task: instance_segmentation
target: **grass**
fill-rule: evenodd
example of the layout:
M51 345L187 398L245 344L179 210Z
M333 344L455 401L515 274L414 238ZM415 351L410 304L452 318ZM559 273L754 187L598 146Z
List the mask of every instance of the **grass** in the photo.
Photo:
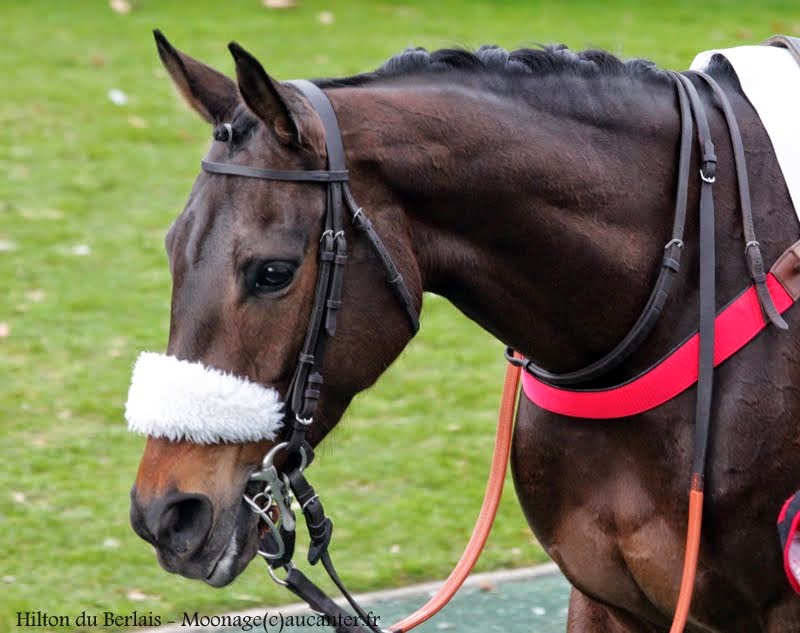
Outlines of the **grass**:
M183 204L209 138L209 129L177 100L156 57L150 30L159 26L176 45L229 73L233 68L224 44L234 38L255 52L278 78L346 74L371 68L407 45L441 46L498 43L510 47L540 41L604 47L623 56L647 56L668 67L686 68L697 50L758 41L775 32L800 33L800 7L792 2L730 3L723 0L635 3L546 2L323 2L304 0L291 12L268 11L256 0L175 2L138 0L134 12L120 16L98 1L47 2L32 0L2 4L0 74L4 78L0 114L0 377L0 459L0 631L13 628L16 611L39 610L62 614L152 612L170 620L186 609L210 613L290 600L290 596L267 580L264 565L257 561L228 589L218 590L162 572L150 548L134 536L127 523L128 495L144 441L126 432L121 416L132 362L140 349L164 349L167 334L170 284L162 244L164 231ZM374 389L358 398L339 430L326 443L312 477L337 522L333 553L348 584L358 591L446 576L465 543L482 496L502 375L501 345L440 299L431 299L425 308L422 333ZM526 565L543 560L509 489L479 569ZM113 105L107 94L115 88L129 96L125 106ZM325 25L318 14L331 10L334 22Z

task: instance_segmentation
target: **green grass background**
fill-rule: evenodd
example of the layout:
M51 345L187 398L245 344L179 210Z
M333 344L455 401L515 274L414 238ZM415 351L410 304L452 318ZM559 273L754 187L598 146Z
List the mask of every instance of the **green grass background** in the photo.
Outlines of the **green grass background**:
M465 2L447 1L357 2L304 0L292 11L267 11L258 0L135 1L132 14L116 15L103 0L2 2L0 19L0 425L0 631L13 628L16 611L41 609L53 613L153 611L169 620L187 609L210 613L289 601L290 595L268 581L264 564L257 560L234 584L220 591L161 571L150 547L134 536L127 522L129 493L144 441L126 432L121 416L132 362L140 349L164 349L167 334L170 284L162 242L165 229L181 209L209 139L209 129L177 99L157 58L150 31L161 27L175 45L230 74L233 68L225 44L234 38L258 55L277 78L342 75L370 69L409 44L433 47L495 43L510 47L540 42L564 42L574 48L600 46L626 57L644 56L672 68L684 69L698 50L758 41L775 32L800 34L800 6L796 1L732 2L719 0L666 2ZM461 551L479 506L490 455L503 368L501 345L440 299L427 300L421 334L373 390L359 397L336 433L326 441L312 476L337 524L333 551L343 577L356 592L446 576ZM479 569L528 565L545 559L524 522L510 486ZM113 105L107 96L110 89L122 90L130 97L126 106ZM331 25L318 18L323 10L333 13Z

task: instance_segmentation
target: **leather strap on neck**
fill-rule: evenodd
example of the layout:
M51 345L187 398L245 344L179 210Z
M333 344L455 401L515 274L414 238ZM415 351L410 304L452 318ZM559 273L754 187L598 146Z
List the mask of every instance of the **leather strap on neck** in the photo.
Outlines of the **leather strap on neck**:
M515 359L512 353L507 353L506 357L510 362L519 364L527 371L543 381L555 386L567 386L583 384L602 376L616 368L639 348L658 322L670 293L674 278L679 273L687 208L689 167L692 151L692 116L685 92L680 87L680 81L676 80L681 126L678 175L672 235L664 248L658 276L645 305L636 322L622 340L609 352L598 360L578 370L562 373L551 372L535 364L528 359Z

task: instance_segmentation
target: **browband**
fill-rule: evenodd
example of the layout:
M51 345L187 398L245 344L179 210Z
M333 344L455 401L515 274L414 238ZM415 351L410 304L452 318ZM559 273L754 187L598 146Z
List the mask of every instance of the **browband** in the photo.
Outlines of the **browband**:
M331 183L336 182L346 182L349 178L349 172L345 170L278 170L226 163L213 162L202 159L201 164L202 169L212 173L278 181L293 181Z

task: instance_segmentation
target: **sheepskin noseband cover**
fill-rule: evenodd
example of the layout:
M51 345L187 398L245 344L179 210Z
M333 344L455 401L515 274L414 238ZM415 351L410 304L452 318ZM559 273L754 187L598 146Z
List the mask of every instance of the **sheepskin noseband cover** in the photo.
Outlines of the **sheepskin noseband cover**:
M171 356L144 351L135 362L125 413L129 430L154 437L188 441L199 444L242 443L264 440L274 440L283 423L283 404L278 392L248 380L196 362L183 361Z

